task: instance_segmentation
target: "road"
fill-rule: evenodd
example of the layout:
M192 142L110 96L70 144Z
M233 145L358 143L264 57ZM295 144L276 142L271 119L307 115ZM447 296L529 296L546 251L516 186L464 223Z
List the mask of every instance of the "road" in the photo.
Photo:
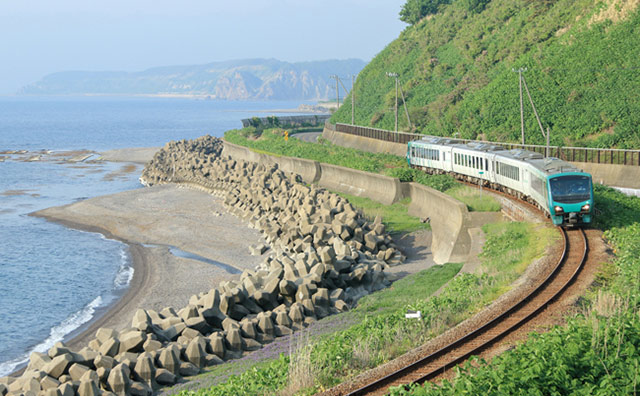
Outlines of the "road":
M302 133L297 133L292 135L291 137L299 139L306 142L316 143L318 138L322 136L322 132L304 132Z

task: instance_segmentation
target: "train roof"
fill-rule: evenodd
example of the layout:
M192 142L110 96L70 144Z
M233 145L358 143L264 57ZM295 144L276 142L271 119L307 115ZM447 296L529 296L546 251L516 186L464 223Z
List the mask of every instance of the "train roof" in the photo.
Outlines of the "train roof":
M428 136L412 142L417 143L446 145L461 149L484 152L491 152L497 155L518 161L522 161L526 162L546 175L568 172L583 172L582 170L567 162L558 158L552 157L545 158L542 154L524 149L506 149L505 147L495 144L476 141L464 143L460 140L440 137Z

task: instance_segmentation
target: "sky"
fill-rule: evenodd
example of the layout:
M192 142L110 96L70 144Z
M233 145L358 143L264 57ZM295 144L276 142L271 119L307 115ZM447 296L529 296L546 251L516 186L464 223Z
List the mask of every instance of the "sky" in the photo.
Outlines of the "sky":
M102 71L139 71L158 66L203 64L218 61L251 58L272 58L291 62L332 59L358 58L368 61L399 35L406 25L398 19L398 13L406 0L104 0L0 0L0 95L8 95L50 73L73 70Z

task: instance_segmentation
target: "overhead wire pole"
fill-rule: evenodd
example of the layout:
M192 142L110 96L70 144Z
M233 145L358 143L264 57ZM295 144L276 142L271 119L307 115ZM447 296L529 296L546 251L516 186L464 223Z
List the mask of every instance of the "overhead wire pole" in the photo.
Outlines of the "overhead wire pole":
M407 105L406 107L406 103L404 95L402 88L402 86L400 86L400 91L403 103L403 105L407 119L409 130L410 132L412 127L412 126L409 115Z
M523 103L522 86L523 78L522 73L527 71L527 68L521 68L517 69L512 69L513 72L518 72L519 78L519 82L520 104L521 126L521 142L523 146L525 144L524 123L524 114Z
M339 77L336 75L332 75L329 77L336 80L336 111L338 110L340 106L339 101Z
M352 109L352 125L355 125L355 79L356 75L352 74L351 77L352 81L352 85L350 95L351 93Z
M395 88L396 92L395 97L395 132L398 132L398 74L396 73L388 72L385 74L389 77L391 77L395 78Z
M524 86L530 102L532 106L533 111L539 126L540 130L542 134L546 139L547 144L546 151L547 157L549 154L549 138L548 133L548 129L546 135L543 128L538 114L531 96L527 86L526 81L522 75L521 80Z

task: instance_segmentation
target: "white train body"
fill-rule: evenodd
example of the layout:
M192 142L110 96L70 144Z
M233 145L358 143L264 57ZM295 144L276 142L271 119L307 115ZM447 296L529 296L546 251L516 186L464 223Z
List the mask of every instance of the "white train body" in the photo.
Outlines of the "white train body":
M581 224L590 223L593 204L593 194L590 175L557 158L543 158L542 154L520 149L508 150L501 146L486 143L474 142L465 144L455 139L432 137L427 137L419 140L409 142L407 152L407 161L411 167L422 169L429 173L442 174L450 174L459 179L478 184L507 193L534 204L549 215L555 224ZM556 188L562 184L563 189L574 185L572 195L566 196L559 200L551 196L561 197L557 190L550 193L548 188Z

